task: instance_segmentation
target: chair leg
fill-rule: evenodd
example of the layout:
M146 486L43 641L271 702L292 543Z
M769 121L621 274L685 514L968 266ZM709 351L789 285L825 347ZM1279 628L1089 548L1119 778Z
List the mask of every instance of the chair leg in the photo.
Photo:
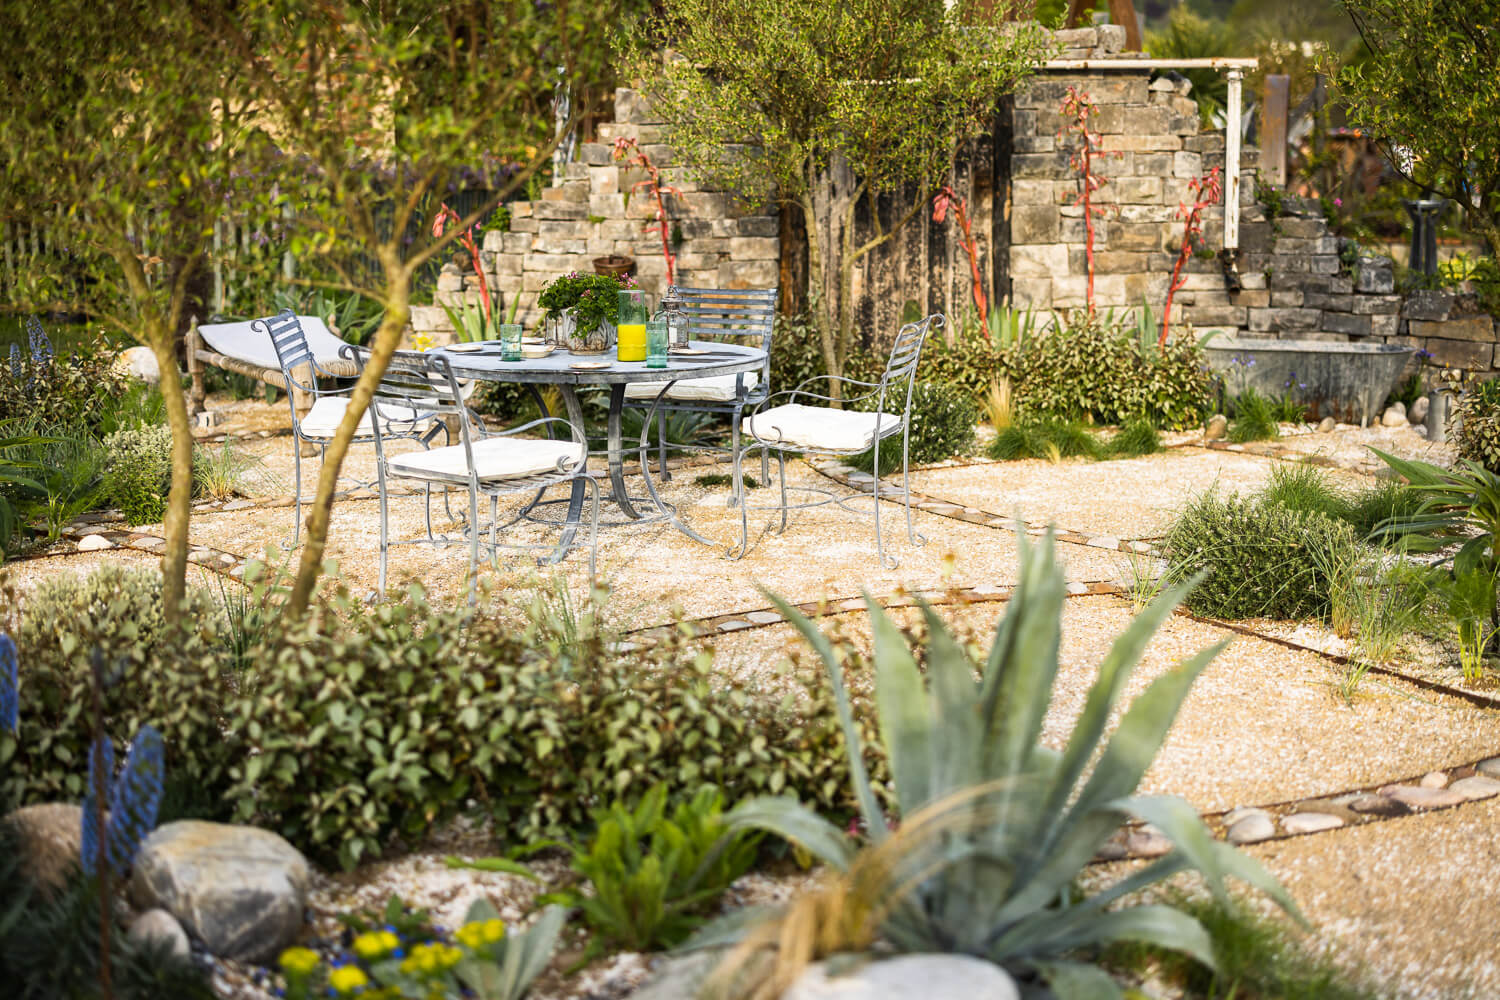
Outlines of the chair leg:
M743 490L743 480L740 419L736 414L731 426L731 453L734 457L733 468L733 491L729 500L729 507L744 503ZM765 450L762 454L763 462L765 461Z
M378 588L379 597L383 599L386 592L388 550L389 546L388 507L388 490L383 468L378 470L378 482L380 521L379 530L380 542Z
M762 449L761 456L761 466L762 476L761 480L763 484L768 484L770 476L769 467L769 451L766 449ZM736 424L738 424L738 415L736 415Z
M900 563L893 557L889 557L884 553L880 505L880 442L877 438L874 444L873 457L873 480L872 485L875 531L877 546L877 556L879 564L883 567L889 569L895 569Z
M294 530L292 538L287 547L289 551L296 548L300 541L300 530L302 518L302 500L301 495L302 485L301 441L294 433Z
M498 555L498 496L493 494L490 497L490 514L491 518L490 531L490 551L492 565L498 573L500 566Z
M589 550L589 575L591 586L596 582L598 528L600 508L600 491L598 483L593 477L586 477L590 485L591 503Z
M732 548L725 554L732 559L742 559L748 552L748 504L743 494L742 455L736 444L732 451L732 489L729 506L739 505L742 531L740 543L737 549Z
M788 524L788 503L785 464L785 452L777 451L778 477L780 485L780 501L781 521L779 533L784 533ZM763 449L762 453L763 461L768 469L768 449Z
M471 488L469 492L469 526L470 548L468 578L469 600L470 605L477 603L477 570L479 541L478 518L478 499L476 491Z
M662 482L670 481L671 475L668 465L666 431L666 412L658 408L656 416L658 433L659 473L658 477Z
M911 488L909 474L909 442L904 433L902 458L903 468L903 480L904 502L909 542L916 546L925 545L926 537L914 531L911 503Z

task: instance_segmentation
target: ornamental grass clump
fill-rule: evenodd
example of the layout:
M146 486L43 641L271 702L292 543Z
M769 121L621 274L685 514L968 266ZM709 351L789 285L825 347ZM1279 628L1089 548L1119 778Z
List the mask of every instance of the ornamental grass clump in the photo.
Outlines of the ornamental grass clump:
M1006 967L1028 993L1049 989L1059 998L1124 996L1111 977L1091 961L1097 947L1120 941L1146 942L1179 950L1212 968L1216 961L1208 935L1195 918L1169 905L1137 902L1139 891L1179 872L1197 870L1217 899L1227 901L1226 877L1243 879L1295 915L1295 903L1257 862L1211 836L1190 804L1178 798L1135 794L1193 681L1226 643L1205 649L1145 686L1109 733L1111 716L1148 642L1192 585L1180 585L1153 602L1116 641L1104 660L1061 752L1039 743L1058 675L1065 579L1049 536L1037 547L1019 537L1021 576L984 661L979 663L930 607L922 606L927 638L912 644L874 600L867 599L874 646L874 683L881 744L887 754L898 812L883 811L863 760L843 668L828 637L785 600L771 598L823 658L846 732L853 789L868 842L862 844L808 806L784 797L751 799L729 813L730 828L765 830L797 844L829 867L821 883L752 925L729 917L698 935L696 946L734 945L717 978L762 998L779 997L809 962L844 952L869 952L877 940L897 952L966 953ZM1079 875L1122 825L1132 818L1150 822L1175 844L1173 851L1090 895L1079 886Z

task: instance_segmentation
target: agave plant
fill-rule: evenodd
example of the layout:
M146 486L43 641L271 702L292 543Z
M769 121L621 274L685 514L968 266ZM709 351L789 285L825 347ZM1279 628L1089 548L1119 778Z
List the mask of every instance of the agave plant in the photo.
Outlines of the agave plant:
M1193 681L1225 644L1213 645L1152 682L1125 711L1113 733L1106 735L1111 713L1148 642L1188 589L1179 586L1150 603L1105 656L1069 739L1060 753L1038 743L1057 675L1064 582L1049 533L1038 547L1020 537L1021 576L985 662L979 665L931 608L922 606L928 633L925 648L915 648L879 606L867 600L874 640L875 700L901 818L899 825L881 809L867 774L848 696L830 640L789 604L770 595L821 656L829 672L847 744L853 788L870 844L861 852L846 833L795 800L767 797L750 800L729 813L729 826L768 830L812 852L836 873L832 886L770 914L770 922L748 930L745 919L713 925L693 945L740 944L723 971L726 976L759 975L760 995L775 996L808 960L840 950L861 950L877 939L902 952L961 952L1002 964L1026 989L1062 997L1121 997L1111 978L1087 960L1096 947L1127 939L1175 949L1213 966L1209 936L1194 918L1166 904L1125 904L1135 893L1181 871L1197 869L1217 898L1226 899L1225 878L1232 875L1262 890L1295 915L1295 903L1258 863L1211 836L1190 804L1175 797L1134 795ZM1150 822L1175 844L1175 850L1090 896L1079 891L1078 875L1124 822L1134 818ZM750 953L769 946L779 951L775 963L750 962Z

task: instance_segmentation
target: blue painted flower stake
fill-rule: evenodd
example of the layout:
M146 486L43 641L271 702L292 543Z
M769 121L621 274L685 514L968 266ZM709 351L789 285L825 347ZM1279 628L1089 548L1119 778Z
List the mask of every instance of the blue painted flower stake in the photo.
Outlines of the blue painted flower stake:
M8 730L18 735L19 705L19 687L17 650L14 642L8 634L0 633L0 729Z

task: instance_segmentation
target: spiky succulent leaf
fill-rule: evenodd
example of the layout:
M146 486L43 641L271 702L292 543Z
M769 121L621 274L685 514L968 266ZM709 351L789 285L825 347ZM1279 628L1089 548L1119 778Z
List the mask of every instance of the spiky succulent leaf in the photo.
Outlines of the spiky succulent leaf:
M886 818L876 799L864 764L862 744L854 721L848 693L831 642L812 622L795 607L778 595L763 591L788 621L801 632L823 661L829 673L834 695L836 709L845 738L855 796L871 838L878 842L887 836ZM808 849L813 850L813 845L807 844Z
M855 853L849 839L842 831L809 808L793 799L777 797L758 797L743 801L725 816L725 831L764 830L802 847L827 864L841 871L847 870Z
M164 749L162 737L154 727L142 725L136 734L119 775L110 788L107 848L109 861L115 874L123 876L129 869L142 840L155 828L163 792L164 778Z
M1035 963L1035 967L1046 981L1051 993L1047 995L1056 1000L1123 1000L1124 995L1119 987L1110 976L1095 966L1077 962L1050 961Z
M17 649L13 640L7 633L0 633L0 729L8 730L13 734L19 734L19 686Z
M91 746L89 755L88 780L82 805L82 817L80 861L83 871L91 877L97 875L102 850L106 842L105 818L100 811L101 799L107 799L114 772L114 755L112 742L106 735L96 740Z
M936 763L935 730L921 673L901 631L873 599L866 596L873 637L877 715L882 743L885 747L897 797L907 811L919 808L943 792L935 772Z

